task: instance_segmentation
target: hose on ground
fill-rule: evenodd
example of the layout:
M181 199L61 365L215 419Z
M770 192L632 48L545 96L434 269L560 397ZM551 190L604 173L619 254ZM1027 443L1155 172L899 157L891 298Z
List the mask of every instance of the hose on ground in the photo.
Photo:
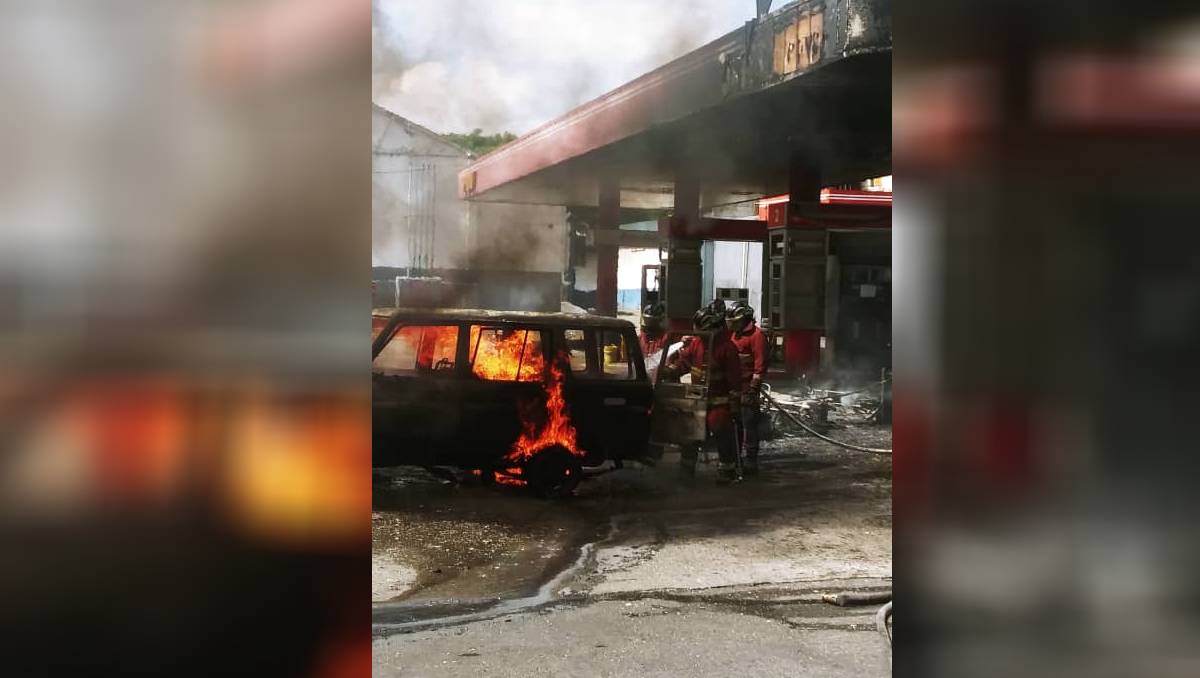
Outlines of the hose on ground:
M780 412L807 431L817 437L832 444L848 449L882 455L892 455L892 449L886 449L870 448L840 441L829 437L821 433L801 420L801 419L782 407L769 393L763 393L764 397Z
M824 594L822 597L823 602L842 607L858 605L876 604L890 602L892 593L890 591L872 592L850 591L846 591L835 594Z
M876 615L876 625L878 630L888 642L890 647L892 644L892 634L890 625L892 614L892 603L890 600L880 608Z
M881 387L891 381L890 376L879 381L873 382L864 387L854 390L845 392L833 391L826 391L829 397L839 399L843 398L847 396L865 392L877 387Z

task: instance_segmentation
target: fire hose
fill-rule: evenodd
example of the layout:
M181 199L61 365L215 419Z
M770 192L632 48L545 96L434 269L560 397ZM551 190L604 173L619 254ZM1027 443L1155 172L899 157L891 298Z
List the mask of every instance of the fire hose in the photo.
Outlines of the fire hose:
M770 394L764 391L762 394L764 398L776 408L776 409L805 430L817 437L832 444L848 449L882 455L892 455L892 449L886 449L870 448L841 441L828 437L802 421L800 418L794 415L777 402Z
M877 629L885 638L889 644L889 648L892 644L892 630L891 626L892 614L892 601L889 601L880 608L876 615L876 623Z
M876 627L879 632L891 646L892 642L892 631L891 627L892 615L892 591L872 592L847 591L836 594L826 594L822 596L823 602L843 607L854 605L862 605L880 603L885 603L875 614Z
M824 594L822 597L823 602L842 607L857 605L885 603L890 601L892 596L891 591L870 592L848 591L835 594Z
M876 382L874 382L864 387L855 390L843 392L835 391L826 391L830 397L838 398L839 399L847 396L865 392L875 388L877 384L880 386L884 385L890 382L892 378L888 377Z

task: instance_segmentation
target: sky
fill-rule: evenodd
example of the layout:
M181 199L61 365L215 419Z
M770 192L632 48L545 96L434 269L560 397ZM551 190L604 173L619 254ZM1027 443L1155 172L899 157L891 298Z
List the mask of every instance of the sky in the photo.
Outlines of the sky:
M737 28L755 15L755 0L373 0L373 101L438 133L465 132L478 128L487 133L508 131L520 134ZM773 7L783 6L786 0L776 0Z

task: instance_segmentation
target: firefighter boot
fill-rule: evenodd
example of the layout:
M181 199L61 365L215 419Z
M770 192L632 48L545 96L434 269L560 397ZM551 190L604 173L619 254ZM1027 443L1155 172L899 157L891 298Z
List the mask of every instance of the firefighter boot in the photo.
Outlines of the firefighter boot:
M717 485L728 485L738 480L737 469L735 464L723 462L719 464L717 471Z
M698 449L689 446L681 451L680 465L679 470L679 479L682 484L692 484L695 478L698 453Z
M757 402L757 393L743 400L743 406L741 410L744 448L743 474L748 477L757 476L759 471L757 461L759 446L759 429L761 418L761 412Z
M757 458L757 450L747 450L746 456L743 460L743 475L747 477L754 477L759 475L759 470Z

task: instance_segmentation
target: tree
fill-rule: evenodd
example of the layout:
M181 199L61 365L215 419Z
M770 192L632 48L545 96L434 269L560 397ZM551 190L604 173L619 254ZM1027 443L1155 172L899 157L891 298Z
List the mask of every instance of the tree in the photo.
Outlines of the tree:
M481 129L476 128L468 134L456 133L451 133L443 135L446 139L467 151L473 156L477 157L485 154L516 139L516 135L510 132L504 132L488 135L484 135Z

